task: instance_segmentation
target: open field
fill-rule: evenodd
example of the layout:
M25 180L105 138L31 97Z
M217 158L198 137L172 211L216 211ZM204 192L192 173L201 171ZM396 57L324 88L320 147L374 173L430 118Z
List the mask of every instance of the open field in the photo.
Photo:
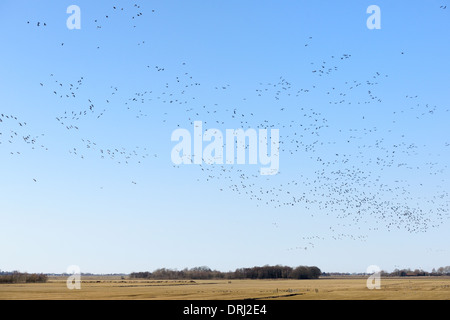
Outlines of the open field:
M329 278L313 280L173 280L126 280L119 277L82 277L81 290L69 290L66 286L65 278L51 277L47 283L25 284L0 284L0 299L55 299L59 300L72 299L106 300L110 299L119 300L134 299L179 300L214 299L224 300L245 299L317 300L324 299L362 299L366 300L379 299L445 299L450 300L450 277L391 278L381 279L381 290L370 290L366 288L366 278Z

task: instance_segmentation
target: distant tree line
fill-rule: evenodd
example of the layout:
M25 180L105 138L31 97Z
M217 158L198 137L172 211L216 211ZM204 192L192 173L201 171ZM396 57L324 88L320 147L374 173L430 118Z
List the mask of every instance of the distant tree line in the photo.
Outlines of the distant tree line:
M37 274L33 273L31 274L27 273L23 273L16 271L12 271L14 272L2 272L0 275L0 284L5 283L42 283L47 282L48 278L47 275L43 274Z
M190 269L186 268L182 270L176 270L163 268L150 272L134 272L130 274L130 279L197 279L201 280L214 279L317 279L322 273L318 267L312 266L300 266L295 268L280 265L272 266L266 265L261 267L243 268L236 269L235 271L225 272L209 269L211 268L205 266L192 268Z
M411 270L410 268L402 269L396 269L391 272L381 271L381 276L386 277L397 277L420 276L450 276L450 266L443 267L439 267L438 269L433 268L431 272L425 271L421 269L417 269ZM322 277L330 277L337 276L335 277L344 276L366 276L366 273L347 273L329 272L322 273Z
M413 270L409 269L395 269L393 272L389 273L383 273L387 276L395 276L399 277L412 276L450 276L450 266L444 266L446 267L441 267L437 269L433 268L431 272L428 272L421 269L417 269Z

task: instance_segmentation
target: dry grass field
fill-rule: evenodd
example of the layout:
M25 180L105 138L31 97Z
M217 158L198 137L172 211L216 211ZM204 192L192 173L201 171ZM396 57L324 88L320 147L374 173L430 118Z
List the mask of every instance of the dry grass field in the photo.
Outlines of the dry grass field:
M331 299L335 300L358 299L370 300L377 299L414 299L425 300L450 299L450 277L389 278L381 279L381 290L369 290L366 286L366 278L343 278L308 280L168 280L125 280L118 277L82 277L81 290L69 290L66 286L65 278L50 277L48 283L26 284L0 284L0 299L20 299L35 300L39 299L52 300L78 299L99 300L153 299L160 300L186 300L217 299L222 300L245 299L255 299L310 300Z

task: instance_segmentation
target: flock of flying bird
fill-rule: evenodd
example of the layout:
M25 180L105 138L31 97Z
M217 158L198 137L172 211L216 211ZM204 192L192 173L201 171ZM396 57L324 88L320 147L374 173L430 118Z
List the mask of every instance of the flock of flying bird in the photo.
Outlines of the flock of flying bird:
M185 62L180 64L179 74L170 81L165 76L160 88L143 88L131 94L123 93L118 86L109 86L105 96L85 98L83 92L87 76L81 76L71 82L60 81L54 73L38 84L62 106L77 106L54 115L63 130L80 133L87 121L104 121L105 113L113 113L120 107L139 121L150 117L173 129L192 127L194 121L202 120L205 128L231 128L280 129L280 148L271 152L279 152L281 164L279 175L282 179L258 175L259 166L207 165L192 166L199 171L197 181L218 186L218 192L229 191L249 200L259 207L294 208L302 215L324 215L340 222L330 226L330 239L366 241L365 232L382 228L389 230L402 229L412 233L421 232L437 227L449 217L450 198L441 178L447 171L447 159L441 159L439 154L430 154L430 161L423 163L421 155L430 152L425 145L414 142L406 133L396 132L396 122L411 121L414 125L434 117L449 117L449 107L430 104L414 94L403 97L402 106L389 111L380 107L383 103L382 90L388 86L389 75L376 70L366 77L329 84L328 78L341 71L353 59L351 54L343 53L310 63L311 86L299 87L282 76L270 82L260 82L251 93L241 96L231 84L207 85L196 79ZM139 164L161 155L144 147L103 146L88 137L82 137L78 146L68 149L69 154L83 159L92 155L103 160L110 160L122 165ZM39 142L44 135L32 135L27 132L27 123L12 115L0 114L0 148L15 145L19 140L32 148L48 149ZM109 14L95 20L96 28L100 30L115 16L126 15L131 22L130 27L136 28L136 20L144 15L140 6L136 3L130 8L112 7ZM326 237L313 235L300 238L301 244L287 250L307 250ZM159 65L145 65L141 68L156 78L168 69ZM264 110L255 110L254 105L267 106L271 109L269 118ZM339 123L344 117L336 117L336 113L352 114L346 123ZM362 234L344 233L344 229L356 227ZM419 184L407 177L418 176L424 177L424 182ZM10 148L9 154L19 156L21 152ZM47 27L47 22L37 22L36 27ZM296 162L301 164L296 172L292 170ZM375 104L379 109L375 112L369 110ZM434 194L427 194L428 188L435 190ZM136 186L138 178L129 182ZM314 105L314 101L320 101L323 105ZM307 42L304 50L312 46ZM450 147L446 142L441 148ZM426 177L434 177L431 183ZM285 174L283 167L290 168ZM381 118L384 125L378 125ZM278 229L279 223L272 223ZM185 114L181 118L174 115Z

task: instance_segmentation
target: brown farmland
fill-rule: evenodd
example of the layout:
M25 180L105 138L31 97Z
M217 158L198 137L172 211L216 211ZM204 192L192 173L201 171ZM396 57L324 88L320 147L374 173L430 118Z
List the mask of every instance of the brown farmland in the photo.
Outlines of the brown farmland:
M313 280L171 280L130 280L119 277L83 277L80 290L67 290L65 277L50 277L48 283L10 284L0 284L0 299L22 299L35 300L40 299L53 300L75 299L104 300L148 299L165 300L183 300L210 299L214 300L253 299L311 300L330 299L336 300L357 299L371 300L376 299L417 299L421 300L436 299L450 299L450 277L429 277L389 278L381 279L381 289L369 290L366 286L366 278L347 277L343 278L324 278Z

